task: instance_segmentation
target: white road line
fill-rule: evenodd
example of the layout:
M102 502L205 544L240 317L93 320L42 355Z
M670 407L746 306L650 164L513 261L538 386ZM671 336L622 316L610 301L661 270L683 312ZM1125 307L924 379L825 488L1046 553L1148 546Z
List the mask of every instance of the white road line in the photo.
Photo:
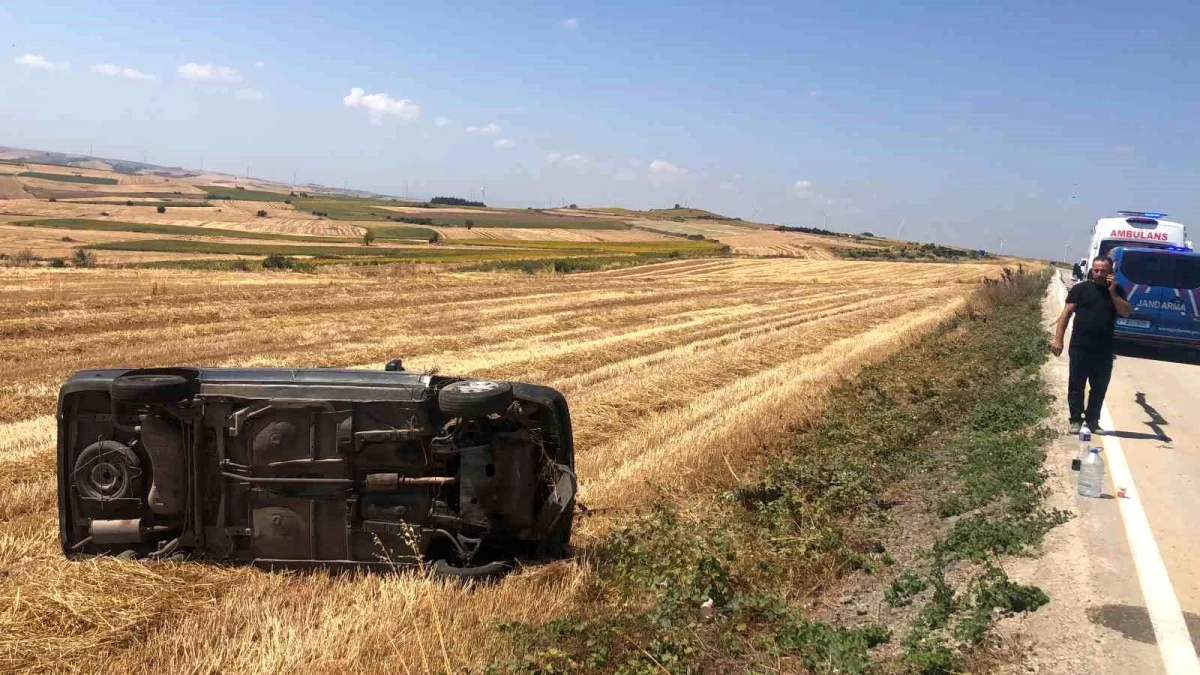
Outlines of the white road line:
M1118 436L1102 435L1102 439L1111 478L1115 487L1125 487L1127 498L1117 498L1118 507L1123 523L1132 557L1165 670L1168 675L1200 675L1200 661L1192 644L1183 614L1137 491ZM1106 403L1102 408L1100 421L1103 429L1113 430L1115 426ZM1057 275L1058 279L1056 294L1060 307L1064 302L1062 277Z

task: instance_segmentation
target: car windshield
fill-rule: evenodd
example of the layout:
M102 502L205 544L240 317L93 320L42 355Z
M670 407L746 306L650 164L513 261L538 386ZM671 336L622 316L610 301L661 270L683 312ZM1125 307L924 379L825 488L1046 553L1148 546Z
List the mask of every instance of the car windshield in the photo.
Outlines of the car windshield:
M1134 284L1171 288L1179 288L1190 289L1200 287L1200 258L1145 252L1126 252L1122 258L1120 266L1121 272Z
M1105 240L1101 242L1099 250L1099 255L1106 256L1115 248L1121 246L1130 245L1131 242L1119 240ZM1145 248L1166 248L1168 245L1161 245L1150 242L1138 242L1134 245Z

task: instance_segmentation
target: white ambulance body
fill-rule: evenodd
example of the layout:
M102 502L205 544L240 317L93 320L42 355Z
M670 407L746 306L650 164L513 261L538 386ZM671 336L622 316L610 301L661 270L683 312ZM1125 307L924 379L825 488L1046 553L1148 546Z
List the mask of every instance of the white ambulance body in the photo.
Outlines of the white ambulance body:
M1192 249L1191 242L1187 240L1186 226L1181 223L1165 220L1166 213L1121 211L1119 217L1100 218L1093 227L1089 261L1100 255L1107 255L1110 250L1118 246L1136 246L1146 248L1160 248L1168 250L1184 251Z

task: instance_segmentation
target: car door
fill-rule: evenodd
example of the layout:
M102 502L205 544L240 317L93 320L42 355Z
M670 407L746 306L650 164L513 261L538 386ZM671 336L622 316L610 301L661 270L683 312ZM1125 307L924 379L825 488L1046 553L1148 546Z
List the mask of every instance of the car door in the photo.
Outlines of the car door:
M1163 290L1157 325L1158 333L1164 337L1200 341L1200 318L1198 318L1197 305L1200 300L1200 257L1185 255L1176 255L1173 260L1174 266L1171 286Z
M1160 316L1163 289L1159 284L1163 283L1161 261L1153 252L1130 250L1121 250L1116 253L1114 263L1114 271L1117 281L1121 285L1132 308L1129 317L1117 317L1116 332L1118 336L1125 335L1132 337L1156 335Z

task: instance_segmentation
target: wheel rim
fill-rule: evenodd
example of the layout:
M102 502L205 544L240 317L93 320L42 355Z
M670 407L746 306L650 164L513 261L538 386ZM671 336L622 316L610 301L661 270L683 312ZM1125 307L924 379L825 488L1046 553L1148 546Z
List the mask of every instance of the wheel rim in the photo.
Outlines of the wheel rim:
M492 392L498 390L500 387L499 383L492 381L468 381L457 383L454 385L457 390L463 393L474 394L480 394Z

